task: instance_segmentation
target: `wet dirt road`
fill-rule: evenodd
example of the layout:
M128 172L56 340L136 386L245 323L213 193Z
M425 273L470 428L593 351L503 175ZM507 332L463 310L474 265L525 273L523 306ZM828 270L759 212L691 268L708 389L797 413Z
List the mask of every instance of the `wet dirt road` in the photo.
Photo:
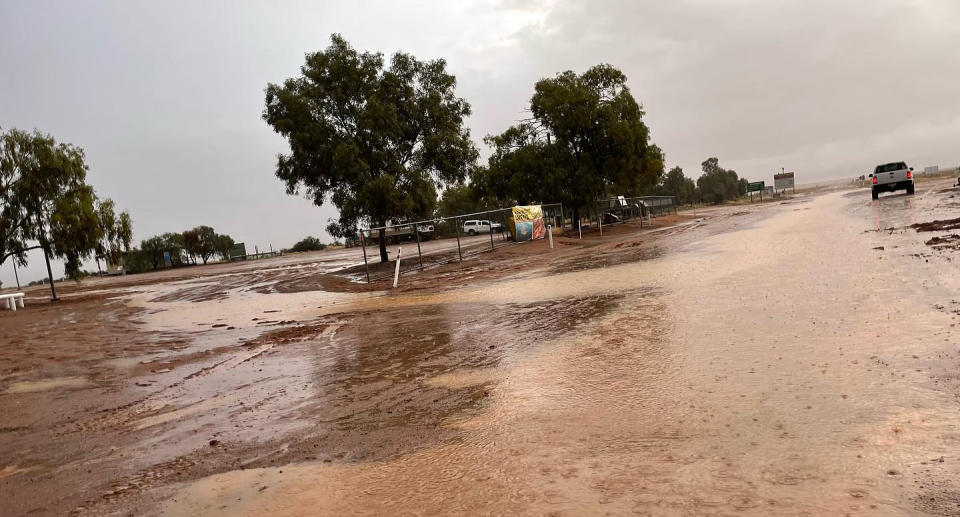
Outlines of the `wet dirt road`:
M108 457L127 467L112 491L83 503L81 513L129 512L178 515L504 514L775 515L955 515L960 513L960 375L960 346L956 332L960 280L952 253L934 251L910 224L960 215L948 191L922 187L914 197L885 196L875 203L861 190L762 207L725 207L701 222L668 229L650 250L626 237L566 257L492 281L465 283L454 289L410 289L392 293L240 293L185 303L169 297L182 285L125 298L125 303L145 309L136 316L142 329L181 339L182 359L150 375L162 387L127 405L119 404L84 429L124 428ZM28 477L28 461L0 471L0 495ZM37 386L7 384L6 398ZM222 320L223 327L197 334L190 329ZM260 322L297 321L264 333ZM61 383L91 382L63 374ZM229 350L226 337L246 343Z
M492 366L483 364L440 372L415 372L423 387L482 388L483 404L446 415L439 422L451 435L397 457L337 464L308 463L222 473L182 486L165 508L170 513L224 512L229 513L497 513L781 514L957 514L960 510L960 456L960 413L955 392L937 385L938 375L957 368L956 316L935 308L956 293L955 269L921 268L907 250L921 249L907 238L896 242L905 252L880 254L878 241L891 242L875 228L912 223L922 209L919 200L886 198L874 204L861 191L854 195L834 194L779 208L776 213L741 230L708 237L661 258L608 268L510 281L450 293L371 300L366 305L381 308L405 305L456 308L441 312L450 344L487 331L482 322L461 326L465 310L490 312L484 304L508 304L508 313L577 307L565 318L545 318L516 332L547 335L532 340L496 331L482 342L499 347L514 339L527 342ZM556 333L548 329L580 314L582 319Z

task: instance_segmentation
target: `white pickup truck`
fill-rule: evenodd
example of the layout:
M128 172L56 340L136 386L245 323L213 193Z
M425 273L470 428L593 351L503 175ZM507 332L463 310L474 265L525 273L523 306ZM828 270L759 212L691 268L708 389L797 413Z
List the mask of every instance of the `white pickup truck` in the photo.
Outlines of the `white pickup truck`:
M909 167L903 162L894 162L876 166L874 173L870 174L872 185L872 199L877 200L880 192L890 192L898 190L906 190L909 195L914 194L914 182L912 173L913 169Z

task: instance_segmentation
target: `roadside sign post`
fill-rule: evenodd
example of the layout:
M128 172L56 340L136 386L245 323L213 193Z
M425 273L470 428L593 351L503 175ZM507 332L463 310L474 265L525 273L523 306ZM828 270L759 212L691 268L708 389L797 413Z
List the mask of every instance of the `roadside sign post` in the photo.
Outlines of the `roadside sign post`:
M774 190L777 192L781 192L790 189L795 193L795 172L786 173L782 168L782 172L774 175Z
M395 276L393 284L393 288L397 288L398 284L400 269L401 255L402 247L398 247L398 250L396 260Z
M764 180L759 182L754 182L748 183L747 188L747 192L750 193L751 201L752 203L752 192L760 192L760 200L762 204L763 198L763 191L765 188L765 184Z
M368 285L370 282L370 276L369 272L367 256L365 248L365 240L363 236L363 231L361 230L360 232L361 244L363 252L365 271Z

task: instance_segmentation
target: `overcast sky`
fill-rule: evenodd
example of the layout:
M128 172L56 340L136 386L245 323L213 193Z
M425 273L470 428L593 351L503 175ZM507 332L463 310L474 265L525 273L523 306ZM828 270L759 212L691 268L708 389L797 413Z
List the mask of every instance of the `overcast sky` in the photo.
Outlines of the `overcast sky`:
M248 245L286 247L307 234L329 239L322 229L335 211L286 194L274 175L275 155L287 146L261 119L265 85L297 74L305 53L326 48L331 33L340 32L356 49L392 53L401 49L423 59L444 58L458 81L458 93L473 105L469 124L479 148L484 135L500 131L522 117L535 81L564 70L582 71L604 61L625 71L634 96L644 105L653 140L665 150L668 167L678 165L694 179L703 160L711 156L752 180L768 180L782 167L796 171L798 183L860 175L879 162L904 159L914 167L960 164L960 1L939 1L622 1L332 2L0 1L0 127L36 128L86 149L90 182L101 197L110 197L133 215L135 240L206 223ZM42 256L35 254L21 281L42 277ZM0 272L4 285L14 283L9 261Z

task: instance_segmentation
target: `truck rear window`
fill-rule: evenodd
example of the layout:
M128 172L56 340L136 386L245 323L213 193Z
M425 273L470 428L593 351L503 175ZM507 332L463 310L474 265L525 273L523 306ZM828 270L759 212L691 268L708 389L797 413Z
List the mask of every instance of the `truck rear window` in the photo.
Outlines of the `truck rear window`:
M908 168L904 162L896 162L877 166L875 170L875 174L879 173L896 171Z

